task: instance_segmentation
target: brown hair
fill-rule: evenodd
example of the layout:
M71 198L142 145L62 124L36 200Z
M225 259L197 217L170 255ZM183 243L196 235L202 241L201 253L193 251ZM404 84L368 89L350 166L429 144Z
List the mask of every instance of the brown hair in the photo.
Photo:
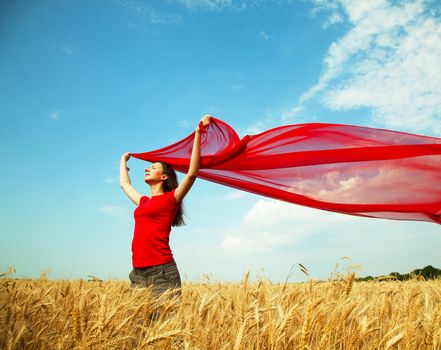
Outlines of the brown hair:
M163 173L167 175L167 180L163 184L164 192L169 192L178 187L178 182L177 175L173 168L168 163L161 161L156 161L161 164L163 168ZM183 217L184 213L183 202L181 201L178 208L176 215L173 221L172 226L182 226L186 224Z

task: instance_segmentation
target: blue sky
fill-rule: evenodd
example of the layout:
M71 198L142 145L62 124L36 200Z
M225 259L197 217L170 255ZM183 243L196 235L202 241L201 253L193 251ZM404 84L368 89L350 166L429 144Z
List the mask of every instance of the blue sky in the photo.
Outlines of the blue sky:
M231 125L241 137L281 125L316 121L371 126L441 137L441 6L435 1L351 1L339 0L286 1L182 0L146 1L137 0L79 1L44 0L36 2L18 0L0 3L0 141L2 147L0 269L13 265L17 276L37 277L44 271L52 278L86 278L90 275L128 280L131 264L131 246L134 206L119 187L118 176L120 154L153 150L175 142L192 133L202 115L209 113ZM327 278L344 255L344 265L361 265L359 276L404 272L431 264L440 268L441 227L431 223L358 218L288 204L198 179L185 200L187 226L172 229L171 246L183 280L197 281L209 273L212 280L239 281L249 269L252 278L263 276L275 281L285 281L292 266L291 282L304 279L296 264L306 265L312 277ZM133 158L129 161L131 181L140 193L150 193L143 181L143 169L150 164Z

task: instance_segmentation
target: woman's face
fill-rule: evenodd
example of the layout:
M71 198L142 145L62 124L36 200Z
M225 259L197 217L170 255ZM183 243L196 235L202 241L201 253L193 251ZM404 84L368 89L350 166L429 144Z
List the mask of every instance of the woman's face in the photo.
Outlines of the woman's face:
M150 167L145 169L145 182L155 182L165 180L166 178L164 174L162 164L158 162L154 162L156 163L152 163Z

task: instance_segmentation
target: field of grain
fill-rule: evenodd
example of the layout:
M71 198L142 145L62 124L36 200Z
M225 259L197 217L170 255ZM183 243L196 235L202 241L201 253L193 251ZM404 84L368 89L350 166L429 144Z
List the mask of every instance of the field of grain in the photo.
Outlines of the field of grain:
M0 278L0 349L295 349L441 349L441 280L424 281L414 280L404 282L392 281L354 282L354 274L327 281L310 281L302 283L272 284L269 280L249 281L247 273L241 283L183 283L181 302L166 297L155 301L151 298L148 289L130 289L128 281L105 281L29 279Z

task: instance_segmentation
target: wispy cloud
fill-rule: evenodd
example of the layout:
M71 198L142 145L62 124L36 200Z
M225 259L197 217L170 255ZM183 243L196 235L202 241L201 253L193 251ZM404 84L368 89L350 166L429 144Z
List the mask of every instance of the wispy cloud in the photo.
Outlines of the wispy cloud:
M246 192L237 190L233 190L235 191L228 192L225 196L224 194L224 199L228 201L235 200L242 198L246 195Z
M264 118L257 120L253 123L247 126L242 130L238 130L239 136L242 137L245 135L255 135L267 130L273 127L280 125L280 123L279 118L275 118L267 114Z
M255 135L268 130L272 128L280 126L286 124L284 120L295 123L299 124L308 121L297 116L296 115L295 119L291 118L285 118L286 112L283 112L281 108L279 111L268 108L263 112L263 117L246 126L242 129L238 129L238 133L241 137L245 135ZM307 120L311 121L311 117Z
M204 106L201 110L201 114L200 112L201 117L204 115L208 114L210 115L217 116L223 113L224 113L223 107L219 105L214 105L214 104L212 105ZM192 123L194 123L193 121Z
M62 45L60 49L66 54L70 56L73 55L73 48L72 46Z
M245 89L246 85L245 87L245 84L239 83L234 83L236 84L232 84L231 88L233 91L237 91Z
M46 47L47 52L51 53L52 54L60 54L60 53L68 56L72 56L77 48L74 45L65 43L66 44L55 43L47 41L49 40L43 39L44 46Z
M264 31L260 31L257 37L262 40L267 41L274 41L274 36L269 34Z
M48 113L48 116L50 120L56 121L60 120L60 112L58 111L52 111Z
M259 199L246 215L243 221L248 227L257 228L262 228L273 227L276 225L284 223L297 223L308 222L318 226L320 226L332 223L353 220L352 216L330 213L325 213L328 215L324 215L324 211L277 200L263 199ZM319 216L320 218L319 223L314 223Z
M333 13L327 23L340 23L342 19L351 26L349 31L339 39L331 44L324 60L324 70L317 83L305 92L300 98L298 104L285 114L286 121L303 111L309 100L316 98L329 108L336 111L358 108L369 108L371 112L371 122L382 127L417 132L428 132L441 136L441 58L441 23L437 18L437 12L429 8L431 3L423 1L404 1L397 4L386 0L353 1L339 0L332 1L314 0L319 10L327 9Z
M291 3L293 0L173 0L163 1L161 5L168 6L169 13L164 13L164 9L158 10L158 6L154 6L151 2L143 0L113 0L120 6L130 15L129 26L143 29L149 31L152 25L163 24L171 24L178 25L184 22L185 18L186 12L179 12L175 5L180 4L188 12L210 12L233 11L239 12L248 10L252 8L257 8L270 3L276 4ZM274 37L262 31L258 37L264 40L274 40Z
M177 25L182 23L182 19L180 15L175 13L169 14L164 13L160 12L147 2L148 1L139 0L114 0L120 6L127 12L130 17L128 24L131 27L133 27L148 31L152 25L161 25L170 24Z
M276 251L285 245L297 243L310 234L330 224L348 222L355 219L353 217L332 213L328 213L318 210L276 200L261 199L257 201L245 216L238 228L224 232L224 236L221 244L221 249L228 250L240 248L241 254L256 254L260 252L269 252Z
M130 220L130 214L128 209L124 207L117 206L111 205L106 205L98 209L98 211L107 215L115 218L119 221L125 222Z
M295 1L291 0L172 0L183 5L190 11L213 11L211 12L220 11L237 11L237 12L249 10L249 9L263 7L267 5L284 5L291 4Z
M339 13L334 12L328 17L326 22L321 26L325 29L334 24L340 23L344 22L343 16Z
M182 120L179 120L177 124L179 128L186 129L190 127L191 123L190 124L189 120L185 119L180 119Z
M218 11L226 9L230 10L241 11L247 9L248 5L253 3L253 1L248 1L226 0L176 0L183 4L187 8L191 10L201 10Z

